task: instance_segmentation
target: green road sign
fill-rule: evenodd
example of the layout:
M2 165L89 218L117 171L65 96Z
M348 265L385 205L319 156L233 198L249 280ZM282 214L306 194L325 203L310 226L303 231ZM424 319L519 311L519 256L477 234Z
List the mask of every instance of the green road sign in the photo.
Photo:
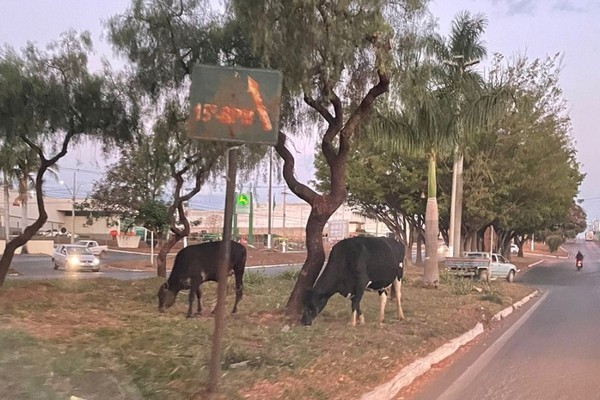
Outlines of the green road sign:
M274 145L277 140L279 124L279 112L282 83L282 74L278 71L268 70L195 65L192 74L192 82L190 92L192 111L189 122L189 137L208 140L261 143Z
M249 214L250 212L250 194L246 193L238 193L237 195L236 193L235 204L235 210L236 214Z

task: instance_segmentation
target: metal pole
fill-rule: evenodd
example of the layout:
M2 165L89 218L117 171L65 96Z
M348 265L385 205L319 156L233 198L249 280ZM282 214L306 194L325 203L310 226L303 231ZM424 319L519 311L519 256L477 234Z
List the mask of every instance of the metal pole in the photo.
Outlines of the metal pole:
M457 257L454 253L454 247L455 243L454 234L455 216L456 204L457 177L457 159L458 145L455 148L454 154L453 175L452 180L451 201L451 205L449 227L448 233L449 235L449 252L450 256Z
M272 203L273 199L272 194L272 174L273 148L271 146L269 156L269 173L268 202L268 221L267 244L267 248L270 249L272 248L272 208L273 210Z
M10 197L8 179L6 173L4 173L4 199L5 203L4 216L4 233L6 244L9 242L10 238Z
M75 243L74 242L75 230L75 210L76 190L76 172L74 172L73 175L73 190L71 194L72 194L72 213L71 240L71 244Z
M151 232L150 237L150 258L151 266L154 267L154 233L153 231L149 231Z
M232 229L233 211L235 195L236 170L238 150L237 152L237 146L229 149L226 154L227 170L227 180L225 206L223 234L223 240L219 249L219 258L220 262L217 272L217 301L215 313L215 320L210 362L209 365L209 372L208 393L217 393L221 374L222 344L222 340L225 327L225 303L226 297L228 269L230 262L231 238Z
M248 234L247 243L250 245L254 245L254 238L253 221L254 217L253 208L253 194L249 192L249 203L250 207L249 216L249 223Z

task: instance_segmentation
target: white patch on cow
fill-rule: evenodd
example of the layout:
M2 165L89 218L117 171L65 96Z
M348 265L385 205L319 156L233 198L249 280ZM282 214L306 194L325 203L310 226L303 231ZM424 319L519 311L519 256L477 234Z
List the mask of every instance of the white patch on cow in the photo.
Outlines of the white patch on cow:
M191 278L189 277L187 278L182 282L184 286L188 287L191 286Z
M401 270L403 267L403 263L401 260L398 266Z
M202 282L206 281L207 275L205 271L201 271L200 276Z
M369 281L366 286L365 289L368 289L372 282L373 281Z
M352 313L351 324L354 328L356 326L357 318L357 312L355 309Z

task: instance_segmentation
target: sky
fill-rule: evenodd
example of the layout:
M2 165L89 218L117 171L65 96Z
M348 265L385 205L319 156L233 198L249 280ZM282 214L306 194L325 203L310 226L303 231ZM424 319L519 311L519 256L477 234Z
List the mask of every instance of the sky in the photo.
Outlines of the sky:
M448 35L453 17L462 10L486 14L489 23L483 37L490 55L496 52L506 56L525 55L531 60L559 53L564 57L559 84L568 103L573 127L572 134L582 171L587 174L580 188L579 198L583 200L582 206L587 212L589 221L600 218L600 165L596 152L600 147L600 136L595 133L600 123L600 0L437 0L430 3L430 9L438 21L440 34ZM103 35L103 21L113 15L124 12L129 4L129 0L0 0L0 43L20 49L30 40L42 47L69 28L90 31L96 52L91 62L92 69L99 67L102 56L112 59L113 54ZM59 197L70 197L73 192L73 174L76 179L75 188L78 195L92 188L92 181L101 177L103 162L100 150L86 146L71 151L61 165L60 175L65 185L49 182L50 194ZM308 139L297 139L296 146L302 159L298 164L297 176L304 182L312 177L312 156L305 153L314 149ZM222 203L222 194L208 187L194 202L218 209ZM283 200L284 183L275 183L276 203ZM480 66L484 71L487 65L484 61ZM257 182L261 187L266 182ZM259 201L268 201L264 197Z

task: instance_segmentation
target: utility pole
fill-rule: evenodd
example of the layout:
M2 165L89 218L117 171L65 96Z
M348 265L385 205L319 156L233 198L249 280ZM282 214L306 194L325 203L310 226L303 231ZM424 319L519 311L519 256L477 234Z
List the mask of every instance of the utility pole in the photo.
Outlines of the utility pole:
M449 228L449 249L454 257L460 256L462 246L461 245L462 212L463 204L463 171L464 155L463 150L457 145L454 152L454 157L451 206L451 214ZM454 55L454 60L445 60L444 63L458 68L459 78L462 84L463 75L467 68L479 63L480 59L465 60L464 54ZM459 133L462 137L464 128L460 119L461 108L461 104L464 100L464 94L460 91L458 100L456 112L459 119L458 124Z
M286 219L286 199L289 194L286 190L285 188L283 192L282 191L283 199L283 223L282 221L283 234L285 237Z
M72 214L71 229L71 244L75 243L74 242L75 230L75 213L76 189L76 172L73 172L73 190L71 194L72 194L72 210L71 216Z
M270 249L272 248L272 208L273 210L272 203L273 200L272 195L272 171L273 151L273 147L270 147L269 160L269 176L268 199L268 221L267 244L267 248Z
M4 186L3 184L4 192L4 229L5 243L7 244L10 239L10 204L9 197L10 199L8 178L6 172L4 172Z

